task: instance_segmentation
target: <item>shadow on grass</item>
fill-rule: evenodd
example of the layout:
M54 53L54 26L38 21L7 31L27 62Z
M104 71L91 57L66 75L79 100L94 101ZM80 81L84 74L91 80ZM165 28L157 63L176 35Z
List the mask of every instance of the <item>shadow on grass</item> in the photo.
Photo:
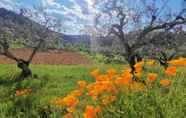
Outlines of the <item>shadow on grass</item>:
M48 82L48 77L46 76L39 76L35 74L31 75L33 76L28 77L21 81L16 81L16 79L19 75L19 73L12 75L4 75L0 77L0 86L8 87L15 86L15 89L19 89L20 88L28 86L26 85L30 86L34 86L37 88L41 88L45 86ZM33 84L36 84L37 82L37 85L36 86Z
M12 79L7 78L9 77L3 77L5 78L0 77L0 86L10 86L15 83L17 83Z

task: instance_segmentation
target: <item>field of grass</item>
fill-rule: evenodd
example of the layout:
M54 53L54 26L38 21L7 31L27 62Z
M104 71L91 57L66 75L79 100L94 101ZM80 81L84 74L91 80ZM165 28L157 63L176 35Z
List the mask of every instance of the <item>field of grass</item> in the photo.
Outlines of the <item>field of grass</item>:
M118 70L122 68L122 66L114 65L102 65L84 66L80 66L76 65L72 66L66 65L59 66L49 65L35 65L31 66L31 67L33 71L33 77L26 80L20 83L15 83L13 80L17 75L19 73L19 69L14 65L0 65L0 114L0 118L2 118L8 115L7 117L14 117L16 113L19 116L19 106L21 109L21 106L13 104L14 100L15 89L20 88L32 88L33 90L34 91L30 101L35 102L37 102L32 104L36 104L39 106L46 106L51 103L49 102L53 99L60 96L64 96L70 91L76 88L77 88L76 81L81 80L93 81L89 75L90 71L96 68L101 68L104 70L107 68L112 68L110 67L118 68ZM30 110L27 115L29 114L31 118L33 116L31 115L30 114ZM26 101L22 100L25 102L28 101L26 97ZM26 105L23 102L23 106ZM15 112L16 108L18 111ZM33 108L29 108L28 110L29 110ZM10 111L7 109L11 109ZM29 116L25 116L26 118ZM20 116L22 118L21 115Z
M33 77L27 79L19 83L14 82L13 80L19 72L15 65L0 65L0 118L45 118L49 117L53 118L57 118L62 116L62 112L57 108L50 104L52 100L58 97L63 97L73 90L78 87L76 83L79 80L85 80L89 82L93 82L94 80L89 74L92 70L96 68L100 68L103 72L110 68L114 68L121 72L125 66L119 65L98 65L82 66L76 65L72 66L64 65L57 66L45 65L32 65L31 67L33 71ZM116 118L129 118L127 117L134 118L185 118L186 116L186 69L183 67L179 67L177 75L168 79L172 80L172 85L167 89L162 91L166 91L166 94L160 94L161 88L157 87L154 88L149 92L142 95L140 94L136 94L125 98L125 102L128 102L122 104L124 109L124 113L120 116L115 115ZM15 97L15 90L20 88L32 88L32 93L28 95ZM163 77L160 67L153 69L148 70L159 73L160 77ZM102 115L106 118L113 118L110 114L110 116ZM81 116L76 116L77 118Z

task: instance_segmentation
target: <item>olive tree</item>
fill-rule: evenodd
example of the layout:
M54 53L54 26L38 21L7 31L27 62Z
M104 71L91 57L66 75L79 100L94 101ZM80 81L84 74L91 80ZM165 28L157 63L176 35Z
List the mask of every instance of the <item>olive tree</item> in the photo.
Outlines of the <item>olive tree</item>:
M5 56L10 59L16 61L17 65L17 67L21 69L21 73L17 79L16 80L16 81L20 81L33 74L29 66L32 61L32 60L38 51L42 46L45 42L49 42L55 38L56 38L57 34L56 32L56 28L60 26L59 21L58 19L54 18L49 15L42 9L38 10L21 10L21 15L20 13L19 18L22 18L23 21L21 26L16 26L13 21L8 21L8 20L2 23L1 22L0 35L0 54ZM11 50L10 52L11 47L11 43L15 40L19 40L19 41L24 47L31 48L33 52L28 56L30 57L25 57L24 59L16 56ZM38 18L36 20L41 22L37 23L36 22L32 20L36 18Z
M131 73L134 73L135 71L134 65L136 64L136 61L140 61L142 59L138 52L143 46L148 45L154 41L155 39L153 33L157 32L166 31L170 31L174 28L181 25L185 25L186 23L186 6L184 2L185 1L178 0L179 4L180 2L180 7L179 11L172 9L169 6L169 0L96 0L94 7L99 10L97 10L97 14L95 19L96 23L96 28L100 28L105 29L107 30L109 35L113 35L118 37L118 38L122 43L124 48L124 52L121 52L129 64L132 70Z

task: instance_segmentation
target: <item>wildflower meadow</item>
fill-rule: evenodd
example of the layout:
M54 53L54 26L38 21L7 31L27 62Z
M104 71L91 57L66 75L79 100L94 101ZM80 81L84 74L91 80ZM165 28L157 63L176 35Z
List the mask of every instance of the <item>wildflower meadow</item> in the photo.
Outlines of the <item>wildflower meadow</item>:
M170 66L165 69L159 68L161 72L157 72L152 68L156 68L157 64L154 60L143 61L136 63L135 68L135 74L133 75L131 74L131 70L128 68L118 71L113 68L108 69L105 73L101 73L99 69L96 69L90 72L90 74L94 80L94 82L90 83L85 80L77 81L78 88L68 93L65 97L61 97L54 99L51 103L57 106L62 110L64 114L64 118L82 117L85 118L103 118L114 117L112 118L127 117L125 118L132 117L176 117L176 114L182 115L179 117L184 117L186 113L182 112L176 113L177 112L167 113L169 110L172 103L167 103L166 99L171 94L171 86L175 84L173 79L177 79L184 78L186 72L177 72L177 68L178 70L180 65L182 67L186 65L186 60L182 58L178 59L169 61Z
M0 118L186 118L186 0L0 0Z

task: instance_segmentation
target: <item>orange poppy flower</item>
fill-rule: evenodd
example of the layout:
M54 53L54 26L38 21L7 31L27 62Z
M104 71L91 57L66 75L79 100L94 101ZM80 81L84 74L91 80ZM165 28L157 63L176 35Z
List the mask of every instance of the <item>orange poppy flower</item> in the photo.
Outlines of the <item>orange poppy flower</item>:
M99 69L96 69L94 70L89 74L95 78L99 76L100 74L100 73Z
M170 64L177 66L186 66L186 58L178 58L180 59L175 59L168 62Z
M22 89L16 90L15 96L16 95L17 96L21 96L29 93L32 92L32 89L28 88L29 89Z
M64 104L70 107L75 107L79 102L79 100L73 96L71 95L68 96L64 98L63 99Z
M163 79L161 80L160 81L160 85L166 87L171 85L171 80Z
M99 111L100 113L100 108L99 107L93 108L95 107L91 105L87 105L86 108L84 115L84 118L94 118Z
M119 85L129 85L132 81L132 79L128 78L126 78L118 77L115 81L116 84Z
M64 106L63 98L59 98L53 101L52 102L53 104L61 106Z
M88 93L88 95L93 97L94 95L94 97L98 95L98 92L94 90L89 90Z
M116 73L116 70L112 68L108 70L107 69L107 73L109 77L113 77Z
M86 87L87 83L88 82L81 80L83 81L79 81L77 82L78 84L80 89L82 89Z
M72 113L67 113L67 114L62 117L64 118L73 118L73 117Z
M75 90L70 93L71 95L76 97L84 95L82 94L84 93L80 90Z
M68 107L67 110L69 113L72 113L76 111L75 107Z
M96 114L97 113L100 113L101 111L101 107L99 106L98 105L95 109Z
M143 68L144 61L140 61L142 62L139 62L134 65L136 73L137 72L141 72L142 70L142 66Z
M125 77L126 74L130 74L131 73L131 69L127 68L128 69L123 70L122 75L122 77Z
M69 95L63 98L60 98L56 99L53 103L60 106L64 106L71 107L71 108L76 106L79 102L79 101L76 97L72 95Z
M117 84L123 85L121 84L125 85L129 85L132 81L132 74L130 73L125 73L125 77L123 74L122 77L118 77L115 81L116 85Z
M155 81L157 78L157 74L155 73L149 73L147 76L148 80L151 81Z
M176 67L174 66L170 66L172 67L167 67L169 68L165 69L165 74L170 75L168 76L175 75L176 75Z
M96 77L96 81L107 81L111 79L109 76L104 74L105 75L100 75Z
M134 76L138 78L136 79L140 79L142 75L142 73L141 72L137 72L133 75L136 75Z
M112 102L113 102L117 99L116 96L112 96L114 95L110 96L106 96L102 98L102 103L103 105L107 105Z

